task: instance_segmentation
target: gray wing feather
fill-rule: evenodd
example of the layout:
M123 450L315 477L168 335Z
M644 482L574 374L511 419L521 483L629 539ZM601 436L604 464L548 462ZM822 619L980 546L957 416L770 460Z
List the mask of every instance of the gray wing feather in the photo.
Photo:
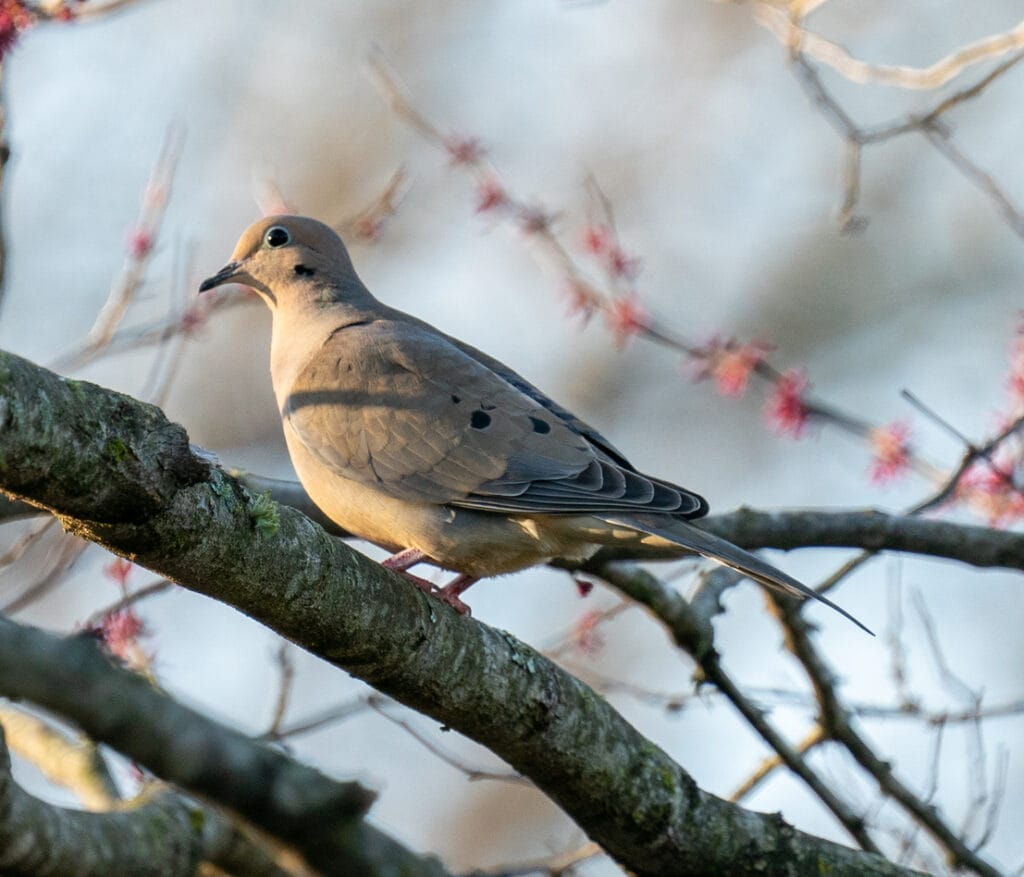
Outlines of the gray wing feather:
M638 473L604 438L503 365L414 321L381 320L336 331L298 375L280 412L306 447L340 477L376 487L397 498L506 513L583 514L604 511L650 511L692 518L706 512L706 503L696 494Z

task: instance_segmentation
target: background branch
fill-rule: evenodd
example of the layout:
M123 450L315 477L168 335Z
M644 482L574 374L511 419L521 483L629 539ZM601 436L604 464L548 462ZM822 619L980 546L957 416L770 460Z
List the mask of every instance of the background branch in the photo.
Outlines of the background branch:
M74 722L93 739L108 744L165 779L230 807L271 833L293 844L326 874L384 873L384 865L406 868L409 874L442 875L440 865L414 857L360 819L373 796L355 783L339 783L176 702L154 688L145 678L110 663L92 637L80 635L62 639L0 618L0 695L37 704Z

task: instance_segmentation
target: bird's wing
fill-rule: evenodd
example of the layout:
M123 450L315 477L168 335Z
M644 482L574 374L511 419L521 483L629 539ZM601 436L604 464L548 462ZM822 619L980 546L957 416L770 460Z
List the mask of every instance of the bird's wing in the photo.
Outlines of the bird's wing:
M299 440L327 467L343 478L370 485L396 498L514 514L583 514L622 511L648 511L684 516L703 515L707 504L696 494L636 472L616 451L614 458L586 427L505 366L500 373L488 364L494 362L456 344L431 328L413 321L385 319L337 330L301 371L283 404L282 414Z
M634 469L623 453L593 427L583 421L574 414L556 403L524 378L500 361L477 349L451 336L444 336L449 342L533 399L564 422L574 431L583 436L594 446L616 462L628 469Z

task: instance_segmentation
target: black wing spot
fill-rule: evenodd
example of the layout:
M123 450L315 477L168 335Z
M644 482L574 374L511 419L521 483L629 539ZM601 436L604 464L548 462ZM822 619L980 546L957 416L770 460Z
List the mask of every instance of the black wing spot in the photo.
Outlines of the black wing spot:
M481 410L477 410L472 413L470 423L471 427L478 430L483 430L490 426L492 420L491 416Z
M312 276L316 274L316 269L300 264L294 265L294 274L301 276Z
M549 423L539 418L531 416L530 419L533 425L533 431L539 434L546 434L551 431L551 427Z
M462 400L459 396L455 394L451 394L451 401L455 404L460 404Z

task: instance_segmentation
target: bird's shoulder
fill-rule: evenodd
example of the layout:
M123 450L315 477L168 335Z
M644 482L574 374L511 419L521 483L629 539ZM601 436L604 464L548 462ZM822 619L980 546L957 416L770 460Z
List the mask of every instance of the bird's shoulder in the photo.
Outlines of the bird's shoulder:
M345 383L368 385L393 381L400 387L419 380L425 391L449 395L463 389L486 404L527 411L538 407L620 465L632 468L625 455L597 430L557 402L505 363L413 316L382 306L374 316L351 316L332 331L299 372L293 386L293 392L332 382L334 386Z

